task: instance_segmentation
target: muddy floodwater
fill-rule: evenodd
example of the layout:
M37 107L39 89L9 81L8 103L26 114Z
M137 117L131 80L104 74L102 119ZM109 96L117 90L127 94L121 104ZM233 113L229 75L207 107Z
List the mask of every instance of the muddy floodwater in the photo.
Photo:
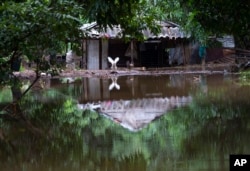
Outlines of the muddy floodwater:
M20 90L10 86L0 87L0 164L1 170L10 171L124 171L229 171L229 154L250 154L250 86L239 83L239 75L223 74L179 74L170 75L144 76L119 76L114 75L110 78L41 78L27 94L23 97L19 103L12 103L14 99L32 83L24 80Z

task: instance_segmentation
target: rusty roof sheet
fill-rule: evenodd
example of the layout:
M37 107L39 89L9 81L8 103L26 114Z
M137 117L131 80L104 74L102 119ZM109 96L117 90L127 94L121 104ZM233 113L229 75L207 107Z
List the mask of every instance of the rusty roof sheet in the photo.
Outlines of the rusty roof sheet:
M148 28L142 31L143 34L146 39L162 39L166 38L171 39L186 38L190 37L190 35L183 32L177 24L170 22L159 22L159 23L161 27L160 33L159 33L156 35L151 32ZM92 22L94 23L88 23L83 25L80 29L84 32L87 37L92 38L98 38L96 39L103 38L121 38L122 36L122 29L119 25L117 26L109 27L108 26L106 30L102 29L100 29L96 22Z

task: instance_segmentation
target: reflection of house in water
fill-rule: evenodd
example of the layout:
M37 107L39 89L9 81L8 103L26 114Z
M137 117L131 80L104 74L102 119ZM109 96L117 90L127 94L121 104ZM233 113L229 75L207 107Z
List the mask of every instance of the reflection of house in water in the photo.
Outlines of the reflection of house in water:
M186 105L190 103L192 99L190 96L185 97L181 97L175 96L177 97L163 98L148 98L138 99L113 101L109 100L110 101L104 101L100 102L96 105L89 104L79 105L80 109L95 109L101 114L124 127L132 131L137 131L141 129L159 117L165 114L169 111Z
M84 86L86 91L78 98L80 109L98 109L97 111L108 118L133 131L139 130L151 122L169 111L189 104L192 99L189 93L192 88L188 81L181 75L176 75L174 79L170 76L133 76L125 76L117 78L117 83L120 87L120 89L115 88L111 90L109 89L112 84L112 80L110 79L89 78L84 80Z
M189 104L192 100L190 93L194 88L188 77L181 74L156 76L124 76L116 77L115 73L111 79L89 78L82 78L82 79L70 84L59 84L67 89L70 85L74 92L74 96L77 100L79 109L96 109L101 114L123 126L133 131L138 131L157 118L165 114L169 111ZM61 80L51 80L51 87L57 86L59 81ZM113 83L120 85L116 87Z
M78 100L80 103L95 102L112 99L115 100L122 100L137 99L159 97L165 98L163 97L180 96L189 96L189 93L192 88L192 83L182 75L177 75L173 76L169 75L164 76L150 76L152 77L146 76L122 76L117 78L116 82L119 86L119 89L115 88L111 89L110 88L112 84L112 79L87 78L83 78L81 85L83 85L84 89L80 95L79 93Z

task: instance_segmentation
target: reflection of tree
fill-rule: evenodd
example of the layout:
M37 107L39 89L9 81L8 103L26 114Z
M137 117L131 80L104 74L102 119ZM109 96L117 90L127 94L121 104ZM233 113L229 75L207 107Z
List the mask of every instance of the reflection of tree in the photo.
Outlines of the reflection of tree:
M233 92L226 92L227 96L225 98L224 93L216 93L209 93L208 97L198 96L196 99L188 109L178 110L167 116L168 126L170 136L173 137L172 143L175 151L179 153L181 158L185 158L190 160L194 160L199 163L201 168L204 168L204 164L208 169L210 166L213 171L214 167L218 167L225 170L228 164L225 161L229 159L229 154L249 153L250 149L247 144L250 140L247 136L250 132L249 128L250 122L247 110L247 106L250 105L248 101L238 101ZM217 166L215 164L217 161Z
M50 90L34 94L29 94L21 101L20 106L21 110L32 125L42 131L41 135L32 133L25 127L23 122L8 122L0 119L0 164L16 165L16 170L23 168L32 168L29 170L34 170L40 167L45 167L44 170L137 170L165 170L174 168L184 170L198 170L202 168L216 168L227 167L227 163L220 163L228 159L229 153L249 153L250 151L245 142L249 142L249 117L247 117L247 111L248 101L233 101L220 95L212 94L207 94L210 100L203 96L197 96L193 103L189 107L181 108L165 115L145 128L138 132L130 132L111 121L91 110L81 111L77 109L77 102L70 97L61 94L54 90ZM236 130L243 130L237 133Z

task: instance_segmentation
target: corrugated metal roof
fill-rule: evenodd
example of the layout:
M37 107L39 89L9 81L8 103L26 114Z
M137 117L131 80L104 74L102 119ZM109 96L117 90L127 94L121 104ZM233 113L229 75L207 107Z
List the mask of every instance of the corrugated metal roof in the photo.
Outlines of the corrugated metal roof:
M227 35L220 38L217 38L218 41L221 42L223 47L230 48L234 48L235 46L235 44L234 37L230 35Z
M142 31L143 34L146 39L158 39L167 38L172 39L183 38L187 38L191 36L189 35L184 33L177 24L170 22L160 22L161 29L160 33L156 35L152 33L149 29L146 29ZM92 22L94 23L88 23L83 25L80 29L83 30L83 31L87 37L92 38L104 38L102 37L111 38L121 38L122 36L122 30L120 26L107 27L107 29L106 30L102 29L100 29L96 22Z

